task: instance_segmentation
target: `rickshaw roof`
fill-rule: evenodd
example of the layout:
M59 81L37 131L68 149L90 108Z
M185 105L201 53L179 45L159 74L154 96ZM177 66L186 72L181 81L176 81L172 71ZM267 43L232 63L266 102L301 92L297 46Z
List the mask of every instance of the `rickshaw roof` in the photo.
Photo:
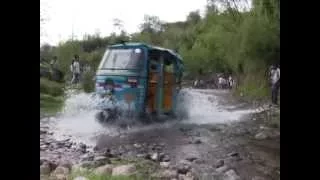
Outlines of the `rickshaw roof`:
M109 47L113 48L112 47L131 46L137 47L141 46L145 47L149 50L156 50L161 51L165 53L167 53L173 57L174 57L174 58L178 63L183 64L182 58L179 54L174 51L170 49L160 47L151 45L145 43L133 42L126 42L123 44L117 44L109 46Z

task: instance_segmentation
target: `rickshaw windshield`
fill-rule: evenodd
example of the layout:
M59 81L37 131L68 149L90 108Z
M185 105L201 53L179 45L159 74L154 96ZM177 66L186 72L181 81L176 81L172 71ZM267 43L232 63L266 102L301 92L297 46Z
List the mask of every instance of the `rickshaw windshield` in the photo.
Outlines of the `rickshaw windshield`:
M143 50L138 48L133 48L135 49L108 49L104 55L100 65L98 69L116 69L120 70L125 69L138 69L142 68L143 64L144 55L143 54Z

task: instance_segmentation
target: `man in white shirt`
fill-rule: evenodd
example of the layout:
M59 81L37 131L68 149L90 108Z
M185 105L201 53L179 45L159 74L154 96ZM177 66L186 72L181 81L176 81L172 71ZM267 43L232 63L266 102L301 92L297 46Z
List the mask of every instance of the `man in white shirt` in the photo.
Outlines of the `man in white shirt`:
M79 83L80 73L80 68L79 57L80 56L76 55L74 56L74 60L72 64L71 63L71 68L73 75L73 77L71 83L77 83L75 84Z
M272 91L272 103L276 105L278 104L278 93L280 86L280 68L275 66L272 66L270 73L271 82L272 88L271 87Z

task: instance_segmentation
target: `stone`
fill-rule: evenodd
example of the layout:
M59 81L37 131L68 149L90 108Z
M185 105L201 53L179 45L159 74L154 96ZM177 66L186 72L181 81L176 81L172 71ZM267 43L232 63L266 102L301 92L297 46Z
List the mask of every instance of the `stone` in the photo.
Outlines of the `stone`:
M136 168L134 164L130 164L126 165L120 165L113 168L112 172L112 176L117 176L122 175L126 176L134 174L136 172Z
M194 180L196 179L192 176L190 176L179 174L178 179L181 180Z
M169 162L170 160L170 159L169 155L164 155L161 159L161 161L165 162Z
M261 132L257 134L256 133L255 138L257 140L263 140L268 138L268 136L265 132Z
M170 179L177 178L178 176L178 174L176 170L169 170L168 169L152 174L151 176L152 178L163 179Z
M159 159L159 154L157 153L153 153L151 156L151 160L156 161L160 160Z
M186 174L191 168L189 165L185 164L179 164L177 167L177 172L180 174Z
M92 154L87 153L89 154L85 154L80 157L81 161L93 161L94 159L94 155Z
M62 160L61 162L60 160L59 166L68 168L70 171L72 168L72 163L71 162L66 160Z
M196 160L197 159L199 159L197 157L193 156L189 156L185 159L188 161L192 162Z
M47 163L40 165L40 174L45 174L43 175L50 174L51 170L49 164L45 164Z
M141 145L136 143L134 145L135 148L141 148Z
M217 172L220 173L226 172L224 171L228 170L228 166L224 166L220 167L214 170Z
M265 178L258 176L256 176L251 179L252 180L267 180Z
M219 168L223 166L224 164L224 160L218 160L215 165L215 168Z
M160 162L160 166L163 168L169 168L170 164L170 162Z
M50 179L59 180L67 180L67 175L63 174L53 174L55 175L51 175L50 178Z
M88 178L81 176L79 176L73 179L74 180L90 180Z
M240 178L235 171L231 169L232 170L229 170L226 172L225 173L223 176L223 180L240 180Z
M113 170L113 165L107 164L103 166L101 166L99 167L94 170L94 173L98 175L105 176L111 175Z
M239 156L239 153L235 152L231 152L233 153L229 153L228 156L232 157L236 157Z
M52 174L55 175L61 174L66 175L68 175L70 171L68 168L60 166L58 166L54 171Z

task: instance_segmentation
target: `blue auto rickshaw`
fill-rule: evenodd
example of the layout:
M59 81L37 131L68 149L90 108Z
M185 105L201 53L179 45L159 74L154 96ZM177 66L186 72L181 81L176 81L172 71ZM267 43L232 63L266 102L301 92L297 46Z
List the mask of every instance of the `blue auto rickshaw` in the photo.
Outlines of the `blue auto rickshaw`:
M182 58L173 50L153 46L143 43L123 43L109 46L108 46L99 66L96 75L96 85L95 87L96 93L99 97L99 102L97 107L100 111L97 115L98 120L103 121L108 121L123 117L137 118L154 117L158 117L164 115L169 115L174 116L177 104L177 96L181 87L181 81L183 70L183 65Z

